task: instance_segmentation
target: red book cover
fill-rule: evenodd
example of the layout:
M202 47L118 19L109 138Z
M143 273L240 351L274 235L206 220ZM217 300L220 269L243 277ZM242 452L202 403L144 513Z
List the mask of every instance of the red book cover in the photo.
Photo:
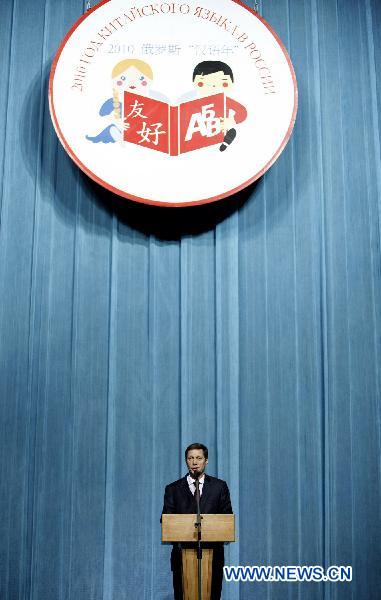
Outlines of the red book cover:
M180 124L179 133L179 154L222 143L224 136L221 120L225 118L225 97L223 93L205 97L206 98L197 99L181 104L179 108L179 120Z
M179 106L171 106L164 102L125 91L124 98L124 121L125 125L124 140L128 142L175 156L190 151L221 143L224 137L222 122L226 114L226 102L225 95L221 93L203 98L198 98L184 103Z
M169 143L170 139L169 126L169 104L152 98L142 96L125 91L124 98L124 140L137 145L168 153L170 148Z

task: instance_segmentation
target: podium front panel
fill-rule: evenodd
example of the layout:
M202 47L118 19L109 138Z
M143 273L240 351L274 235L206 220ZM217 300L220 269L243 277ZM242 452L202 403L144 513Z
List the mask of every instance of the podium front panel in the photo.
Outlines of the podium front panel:
M197 542L197 530L195 526L197 514L162 514L162 542ZM202 514L202 541L207 542L235 542L235 520L233 514Z

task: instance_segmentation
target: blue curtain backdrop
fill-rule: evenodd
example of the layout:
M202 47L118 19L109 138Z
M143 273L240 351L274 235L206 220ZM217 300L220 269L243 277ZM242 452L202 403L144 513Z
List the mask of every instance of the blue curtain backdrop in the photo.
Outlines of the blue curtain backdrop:
M352 584L224 584L224 600L378 600L381 594L380 347L381 314L380 231L381 3L377 0L265 0L260 10L282 38L292 57L299 85L299 111L293 137L277 162L256 186L214 206L177 209L143 207L111 197L77 170L58 142L47 111L47 80L52 59L66 31L85 9L80 0L0 0L0 281L1 291L0 314L0 596L2 600L170 600L169 547L161 545L159 521L164 485L184 474L183 448L196 439L210 446L210 472L229 481L234 508L239 517L238 542L227 550L228 564L353 565Z

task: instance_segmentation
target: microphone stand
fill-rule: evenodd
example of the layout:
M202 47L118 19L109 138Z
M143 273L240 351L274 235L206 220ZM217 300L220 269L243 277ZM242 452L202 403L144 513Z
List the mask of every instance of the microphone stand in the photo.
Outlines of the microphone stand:
M197 474L195 481L196 491L195 491L197 507L197 519L195 525L197 529L197 550L198 572L198 600L202 600L202 554L201 537L202 539L201 530L201 524L200 501L200 496L199 479Z

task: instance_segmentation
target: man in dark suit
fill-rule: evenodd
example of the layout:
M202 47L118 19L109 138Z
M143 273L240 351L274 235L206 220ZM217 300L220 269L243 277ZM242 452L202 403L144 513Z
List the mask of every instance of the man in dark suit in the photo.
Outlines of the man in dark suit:
M185 458L189 474L165 487L163 514L171 513L178 514L190 514L197 513L197 507L195 494L197 477L199 481L200 497L200 513L223 514L232 513L229 489L225 481L205 474L205 468L208 462L208 448L201 443L193 443L185 451ZM213 547L213 561L212 566L213 572L212 581L211 600L220 600L221 593L224 558L224 548L222 543L203 544L204 547ZM174 600L183 600L182 583L181 544L174 544L171 556L171 567L173 574Z

